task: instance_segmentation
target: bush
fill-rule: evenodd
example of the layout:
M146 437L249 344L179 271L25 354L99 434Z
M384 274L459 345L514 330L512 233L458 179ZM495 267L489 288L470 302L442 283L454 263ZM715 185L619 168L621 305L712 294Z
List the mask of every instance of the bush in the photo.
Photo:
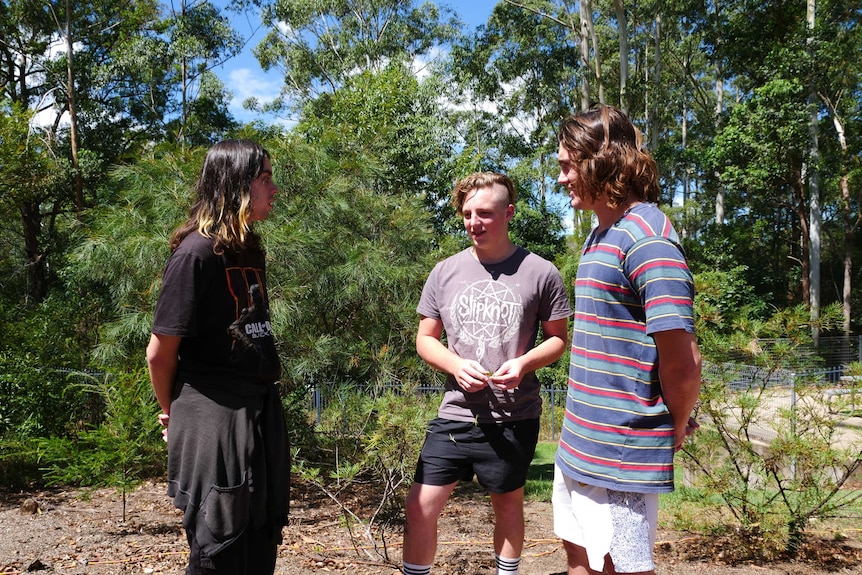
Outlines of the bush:
M293 471L303 480L316 487L341 507L351 536L362 539L365 545L359 545L371 558L391 561L385 542L386 527L402 513L407 489L411 483L415 463L425 435L427 421L434 417L440 396L417 393L411 390L381 390L360 386L339 386L338 401L331 401L321 415L322 426L318 428L319 443L317 451L303 453L294 449ZM372 485L374 489L361 489L360 505L366 505L372 497L374 511L370 517L361 517L349 495L356 491L356 486ZM366 550L370 547L377 556Z
M799 369L812 361L799 351L808 342L807 313L800 309L779 311L765 322L750 322L751 331L741 330L733 334L740 356L752 358L749 365L713 362L705 365L699 408L701 428L684 446L682 459L694 487L703 488L706 497L720 498L741 539L761 546L757 551L763 557L779 552L795 553L811 520L835 517L862 502L862 492L846 489L848 481L862 465L862 455L856 447L839 442L839 425L844 417L828 408L824 388L824 370ZM763 336L771 337L784 334L786 338L766 352L755 345Z
M53 437L39 439L37 450L44 472L44 478L51 484L69 484L88 487L116 487L123 493L123 519L125 520L125 495L145 479L164 473L165 448L156 414L156 405L149 380L145 372L141 370L130 374L107 374L81 386L89 393L98 395L105 403L104 420L102 424L81 429L71 437Z

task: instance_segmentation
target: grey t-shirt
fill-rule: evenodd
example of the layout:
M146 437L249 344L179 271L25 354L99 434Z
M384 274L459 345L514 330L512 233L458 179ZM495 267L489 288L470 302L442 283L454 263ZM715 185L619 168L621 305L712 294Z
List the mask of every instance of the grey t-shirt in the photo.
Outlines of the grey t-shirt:
M541 322L569 317L572 312L560 273L552 263L519 247L511 257L499 264L482 265L467 248L437 264L426 281L417 310L421 316L442 320L448 348L459 357L478 361L486 370L494 372L508 359L521 356L534 347ZM534 372L528 372L516 389L504 390L491 386L474 393L466 393L450 374L447 378L445 395L438 412L439 417L460 421L492 422L537 418L541 413L540 387Z

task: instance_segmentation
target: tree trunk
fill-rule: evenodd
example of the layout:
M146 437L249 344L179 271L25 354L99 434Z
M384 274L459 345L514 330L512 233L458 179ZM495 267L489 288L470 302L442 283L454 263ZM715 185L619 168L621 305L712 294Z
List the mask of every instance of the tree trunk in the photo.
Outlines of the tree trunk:
M46 263L45 254L41 252L39 233L41 225L41 215L39 202L27 202L20 209L23 227L28 282L26 298L26 304L37 304L42 302L47 294Z
M818 108L817 87L815 83L813 73L809 78L809 90L808 101L810 109L809 136L808 180L809 194L809 225L810 293L809 297L812 336L816 348L819 341L820 296L821 224L820 190L819 185L819 162L820 156L818 138ZM812 33L815 25L815 16L816 0L807 0L807 12L806 16L808 28ZM808 37L809 49L813 49L813 37Z
M799 258L801 265L801 275L803 304L810 309L810 298L811 294L810 283L811 279L810 244L810 239L811 235L809 221L808 223L809 211L806 209L807 205L805 194L805 184L804 177L798 167L795 169L795 181L793 185L795 197L794 206L800 227L801 249L799 254Z
M650 128L650 146L652 151L657 150L658 146L659 131L658 126L658 96L660 88L661 56L661 50L660 46L661 38L661 15L657 14L655 18L655 45L653 81L653 95L650 113L649 130Z
M720 127L720 120L723 109L723 81L721 75L720 65L716 64L715 69L716 79L715 83L716 103L714 119L715 131L718 134ZM721 181L720 174L716 171L715 176L717 187L715 205L715 223L718 225L723 225L725 219L724 200L724 189Z
M76 92L74 78L74 56L72 32L72 19L71 0L66 0L65 5L66 12L65 33L67 56L67 92L70 121L70 139L73 171L74 175L74 188L75 210L79 217L85 208L85 202L83 190L83 179L79 162L79 139L77 115Z
M606 104L601 68L601 54L598 39L595 33L591 0L581 0L580 4L581 8L581 17L587 28L587 32L590 38L593 52L594 75L596 82L599 103Z
M580 64L582 80L581 87L581 110L586 112L590 107L590 83L589 78L590 74L589 43L589 37L585 17L585 12L584 3L580 1L580 21L579 32L580 40L579 44L580 54Z
M184 49L181 61L181 119L178 140L181 148L185 148L185 138L188 119L188 93L189 89L188 68L188 64L186 56L186 52ZM186 0L181 0L181 19L185 24L186 16Z
M841 179L841 184L843 207L843 217L845 230L844 253L844 268L842 297L843 319L842 326L844 334L849 336L851 332L851 320L852 302L851 298L852 276L852 256L854 244L855 228L852 224L850 210L850 198L848 176L844 172Z
M723 71L720 63L717 58L714 65L715 81L715 91L716 103L714 111L714 125L715 133L718 134L721 127L720 124L723 111L723 100L724 96L723 81ZM715 223L718 225L723 225L725 220L724 195L725 190L721 182L720 173L714 172L717 187L715 205ZM715 22L721 22L719 2L714 3L715 17Z
M627 91L628 67L627 19L625 8L622 0L614 0L614 5L618 27L619 41L620 81L620 85L619 104L622 111L627 114L629 109Z
M842 297L842 305L843 317L842 328L845 335L849 336L851 331L852 299L851 301L853 251L856 226L853 221L848 171L848 146L844 124L835 105L826 99L826 105L831 114L841 151L841 174L840 183L842 216L844 231L844 267Z

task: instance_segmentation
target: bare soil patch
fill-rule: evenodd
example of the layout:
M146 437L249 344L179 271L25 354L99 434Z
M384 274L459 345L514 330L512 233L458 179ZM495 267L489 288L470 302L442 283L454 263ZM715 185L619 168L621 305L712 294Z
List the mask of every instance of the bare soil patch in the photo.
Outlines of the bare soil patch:
M31 573L90 575L182 573L186 558L186 540L180 525L181 517L165 494L165 484L152 481L128 495L124 521L122 496L114 490L101 489L88 494L74 489L0 494L0 575ZM399 573L401 535L400 527L374 532L374 546L355 529L353 539L336 504L319 494L296 488L292 503L290 525L285 529L276 570L279 575L319 574L392 575ZM806 542L798 559L767 562L751 558L739 563L738 542L661 530L656 550L657 572L661 575L726 575L730 574L793 575L862 574L862 536L859 531L848 532L844 538L813 534ZM457 490L441 518L438 554L433 573L450 575L493 575L492 516L488 501L480 490L467 484ZM551 508L549 503L527 502L526 544L520 572L525 575L565 575L565 554L559 541L553 536ZM350 505L361 506L361 499L355 498Z

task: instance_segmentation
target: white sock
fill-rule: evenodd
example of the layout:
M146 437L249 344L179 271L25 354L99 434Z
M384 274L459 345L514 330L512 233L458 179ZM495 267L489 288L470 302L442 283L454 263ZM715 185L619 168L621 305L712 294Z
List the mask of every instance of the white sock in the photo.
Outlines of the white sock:
M520 557L512 559L502 557L498 555L495 555L496 559L496 575L517 575L519 570L520 561Z
M430 575L431 565L417 565L405 562L402 563L403 571L403 575Z

